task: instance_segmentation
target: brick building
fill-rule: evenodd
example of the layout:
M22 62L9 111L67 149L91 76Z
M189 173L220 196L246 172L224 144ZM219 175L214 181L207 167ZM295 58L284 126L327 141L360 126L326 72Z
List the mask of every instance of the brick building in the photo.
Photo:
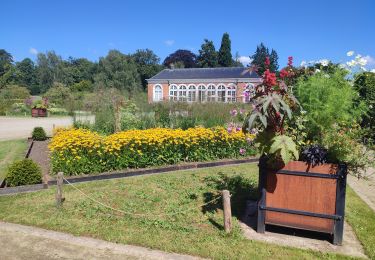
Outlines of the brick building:
M178 69L165 69L148 80L148 102L171 101L200 102L245 102L249 100L249 97L245 97L244 90L249 85L250 91L254 90L256 85L261 83L261 79L255 71L250 72L248 69L239 67L222 67L220 68L200 68Z

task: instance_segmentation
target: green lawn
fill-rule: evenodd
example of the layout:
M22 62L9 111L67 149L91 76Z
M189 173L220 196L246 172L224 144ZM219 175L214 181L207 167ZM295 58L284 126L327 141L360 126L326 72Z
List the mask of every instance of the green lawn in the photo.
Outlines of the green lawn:
M25 140L10 140L8 141L0 141L0 181L4 179L7 169L8 165L14 161L15 160L21 159L25 156L27 148L27 141Z
M220 200L216 203L207 207L200 206L215 197L217 191L227 187L233 194L232 199L233 209L239 209L246 197L256 197L257 175L257 164L245 164L236 166L229 166L176 172L167 174L76 184L79 188L94 198L121 210L144 214L148 216L138 216L124 215L114 212L92 202L71 187L64 186L64 193L66 200L62 209L58 210L54 204L55 188L38 192L4 197L0 197L0 220L36 226L49 229L98 238L113 242L137 245L173 252L195 255L219 259L350 259L344 256L278 246L247 240L242 236L236 217L233 218L234 230L229 236L223 230L221 204ZM349 192L348 202L350 211L354 207L353 202L356 198ZM363 242L371 244L374 240L367 237ZM362 228L366 228L369 222L364 222ZM234 210L234 216L238 215L238 211ZM375 218L368 220L374 222ZM354 217L349 218L355 221Z

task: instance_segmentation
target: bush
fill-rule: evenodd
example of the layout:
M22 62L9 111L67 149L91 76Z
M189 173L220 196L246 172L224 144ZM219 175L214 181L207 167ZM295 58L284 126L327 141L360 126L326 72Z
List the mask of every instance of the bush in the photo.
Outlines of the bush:
M15 186L26 185L37 184L42 182L42 175L40 167L34 162L32 160L28 159L22 159L24 160L17 161L13 163L9 166L8 171L6 177L6 182L8 186Z
M334 123L347 123L358 120L364 111L363 104L356 104L356 100L358 97L358 92L353 88L345 77L346 77L347 72L337 69L333 74L326 74L322 72L317 73L306 80L302 79L299 80L296 86L296 96L300 103L302 108L307 111L306 117L307 121L307 132L310 139L320 142L321 138L322 138L321 133L330 129Z
M206 129L208 128L191 128L187 130L159 128L144 130L133 130L121 132L105 137L101 136L97 133L82 129L59 130L51 140L49 147L51 151L51 160L53 172L62 171L72 175L92 173L129 168L136 168L161 165L174 164L181 162L203 161L227 158L235 158L248 155L255 155L255 150L251 142L255 136L251 134L246 135L239 131L233 130L230 134L225 128Z
M39 141L43 141L47 139L47 137L46 133L42 127L36 127L33 129L32 136L33 140Z

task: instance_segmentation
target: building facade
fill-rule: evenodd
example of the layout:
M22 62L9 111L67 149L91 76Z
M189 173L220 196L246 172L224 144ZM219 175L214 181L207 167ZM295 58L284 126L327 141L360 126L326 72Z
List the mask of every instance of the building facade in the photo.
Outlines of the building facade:
M166 101L197 102L248 102L255 91L255 86L261 83L261 79L256 72L250 71L246 68L236 67L227 67L223 68L200 68L178 69L165 69L148 80L148 103ZM244 91L248 87L250 91L250 95L245 95Z

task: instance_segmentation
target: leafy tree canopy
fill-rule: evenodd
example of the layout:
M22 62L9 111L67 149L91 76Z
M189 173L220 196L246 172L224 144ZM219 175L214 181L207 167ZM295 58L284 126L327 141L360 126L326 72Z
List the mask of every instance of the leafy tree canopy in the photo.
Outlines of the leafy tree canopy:
M178 63L176 62L181 62L184 64L184 68L192 68L197 67L197 58L195 54L188 50L183 50L181 49L171 54L164 60L163 65L167 67L171 67L171 65Z
M261 44L257 46L256 52L250 57L252 60L251 64L256 66L258 71L258 74L262 75L266 69L265 61L268 56L270 60L270 63L269 68L271 72L276 72L279 66L278 65L278 55L277 53L273 48L270 53L269 49L262 43Z
M206 68L211 68L218 67L218 54L215 49L213 42L206 39L205 39L203 45L202 43L201 48L199 51L199 55L197 59L199 67Z
M231 46L231 42L228 33L224 33L222 39L220 49L219 48L218 61L219 65L223 67L228 67L232 66L232 61Z

